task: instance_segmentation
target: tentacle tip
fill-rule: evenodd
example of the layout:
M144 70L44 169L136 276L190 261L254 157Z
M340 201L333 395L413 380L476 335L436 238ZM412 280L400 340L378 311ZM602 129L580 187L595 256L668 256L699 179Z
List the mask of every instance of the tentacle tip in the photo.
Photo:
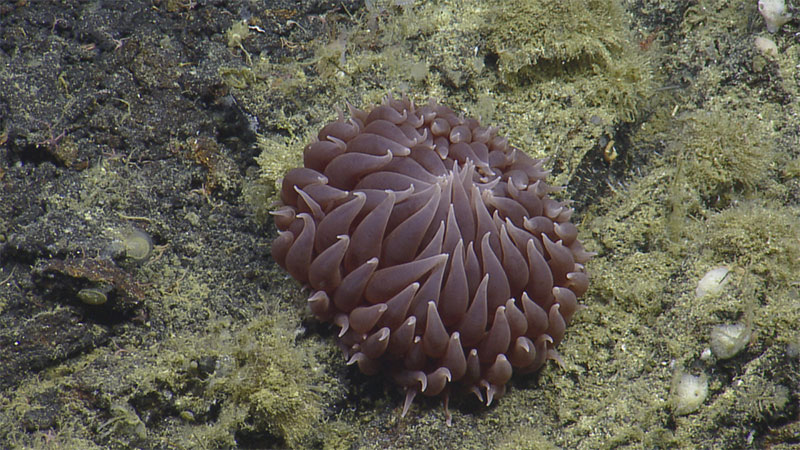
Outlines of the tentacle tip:
M363 356L363 354L359 352L355 352L349 359L346 363L348 366L356 364L360 358L361 359Z
M551 348L547 350L547 359L554 360L562 370L567 370L565 363L559 352L556 350Z
M405 417L417 393L416 389L406 389L406 396L401 414L401 417Z
M469 388L469 392L473 393L478 399L479 402L481 403L485 402L482 394L477 386L472 386Z

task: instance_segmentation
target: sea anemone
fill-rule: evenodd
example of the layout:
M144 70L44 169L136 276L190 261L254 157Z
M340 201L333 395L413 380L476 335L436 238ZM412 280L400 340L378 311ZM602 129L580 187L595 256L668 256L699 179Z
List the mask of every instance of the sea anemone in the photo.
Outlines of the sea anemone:
M460 387L472 392L488 405L503 394L513 371L527 373L539 369L547 359L561 360L556 350L589 282L583 264L592 256L577 239L578 229L569 221L574 210L547 195L559 189L546 185L542 160L533 159L513 146L492 127L481 126L476 119L462 117L434 101L418 108L411 100L390 98L367 112L349 106L351 117L327 124L318 132L318 140L304 147L304 167L289 170L282 181L280 196L283 205L273 213L280 234L272 244L272 257L296 279L312 288L308 303L315 317L340 326L339 339L349 364L356 364L364 374L384 373L406 390L404 416L416 394L444 397L445 409L451 388Z

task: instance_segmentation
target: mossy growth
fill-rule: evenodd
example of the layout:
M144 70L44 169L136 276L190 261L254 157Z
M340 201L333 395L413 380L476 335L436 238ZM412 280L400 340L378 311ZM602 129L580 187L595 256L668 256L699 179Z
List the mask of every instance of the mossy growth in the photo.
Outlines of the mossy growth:
M244 430L260 431L265 430L274 435L282 437L290 446L296 447L318 422L322 409L318 396L307 382L307 378L296 375L309 372L304 361L307 356L298 348L291 345L294 329L284 328L268 319L262 319L251 324L235 336L236 349L233 353L236 362L229 375L215 385L210 391L230 394L235 405L247 409L249 420L242 424Z
M722 430L721 434L735 435L744 430L756 436L760 434L757 430L765 428L765 424L786 423L797 423L791 419L797 414L796 399L797 392L792 386L797 386L800 381L800 360L787 353L785 344L768 346L759 357L742 363L741 374L731 383L722 385L713 400L708 406L708 411L703 421L720 424L714 433ZM766 425L770 430L767 436L780 434L781 425ZM771 446L756 441L753 448L765 448ZM793 437L783 442L795 442L797 436L796 431Z
M321 421L325 400L337 389L335 381L320 368L314 348L294 343L299 324L293 314L276 311L255 318L243 327L232 332L229 324L221 322L212 325L205 339L192 342L174 343L178 348L171 350L165 349L154 369L142 369L140 392L134 395L133 403L141 406L167 392L174 393L166 399L175 413L182 445L193 448L209 446L221 448L245 445L249 442L271 443L277 447L306 448L326 430Z
M662 314L668 297L664 293L675 291L673 280L679 265L670 251L672 246L664 232L667 222L664 205L670 197L669 185L672 173L665 170L654 170L630 181L628 185L617 188L613 195L604 198L596 205L585 212L583 228L592 235L592 239L585 239L587 247L604 255L591 261L592 285L597 291L600 298L616 300L618 307L650 322L654 321Z
M570 90L587 99L586 103L596 105L614 104L620 119L627 121L634 120L649 89L651 76L646 57L634 45L627 26L628 22L618 1L572 0L555 2L543 0L518 0L514 1L494 1L486 8L489 24L487 42L488 48L497 55L501 79L511 85L518 86L548 82L557 78L562 89Z
M269 154L261 158L267 185L292 166L276 164L284 156L273 152L276 148L271 141L292 140L292 146L284 148L296 155L309 140L297 139L336 117L333 106L343 107L344 99L359 107L367 107L389 93L399 95L406 92L419 103L432 96L458 111L466 111L488 125L498 125L514 144L536 157L552 157L559 165L553 183L567 184L588 152L619 123L634 120L650 95L652 72L647 55L638 49L627 26L629 22L618 2L545 2L541 1L440 3L436 2L399 3L388 0L375 0L354 14L328 14L322 31L312 39L299 28L294 27L287 39L300 49L296 58L281 59L273 54L243 59L241 66L220 68L220 78L230 87L241 107L259 118L265 138L259 144Z
M557 450L559 447L553 444L550 440L534 427L527 427L523 426L509 433L503 433L501 437L494 448L498 450Z
M791 400L791 394L790 389L783 385L762 377L754 377L742 390L740 399L737 401L735 406L737 411L761 418L774 418L776 417L787 418L789 412L786 407Z
M275 195L280 189L279 183L283 176L290 168L303 166L302 153L303 142L313 142L314 136L310 134L304 139L293 139L274 135L270 136L260 135L256 141L262 152L256 157L256 161L260 168L261 185L268 189L269 198L267 204L278 199ZM257 202L263 202L263 199L253 199Z
M757 191L770 188L770 176L776 161L774 146L776 138L772 123L769 118L753 113L750 108L737 108L723 101L712 100L703 108L677 116L677 125L681 132L676 133L677 140L673 143L678 171L676 182L678 189L696 193L707 207L722 208L741 196L747 196Z
M797 275L800 271L800 222L796 219L800 213L797 208L783 206L775 202L753 201L746 201L713 215L707 220L707 232L699 237L721 260L732 261L769 281L775 282L783 286L797 281Z
M616 22L621 18L621 7L616 1L599 1L571 0L560 2L540 0L520 0L509 2L493 2L492 8L487 8L492 16L493 31L487 43L498 53L501 71L509 76L518 76L519 72L543 63L542 67L568 73L575 65L612 64L612 52L621 50L624 41L618 33L619 26Z

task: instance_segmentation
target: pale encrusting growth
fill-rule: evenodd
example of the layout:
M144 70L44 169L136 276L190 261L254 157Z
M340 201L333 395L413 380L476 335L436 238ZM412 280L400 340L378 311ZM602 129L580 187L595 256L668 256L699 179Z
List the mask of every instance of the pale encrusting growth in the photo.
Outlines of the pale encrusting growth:
M433 101L419 108L407 99L389 99L367 112L350 107L352 117L327 124L304 152L304 167L290 170L283 179L281 193L282 206L273 214L280 233L272 247L272 257L296 279L311 286L310 309L320 320L331 321L341 327L339 338L350 364L356 364L366 374L386 373L407 391L404 415L416 394L448 397L452 383L466 389L488 404L502 395L513 371L530 372L539 369L547 359L560 359L555 350L589 283L583 264L592 256L577 239L578 230L570 221L573 210L547 195L556 189L543 182L547 174L541 163L510 145L494 128L481 126L477 120L462 117Z
M708 395L708 377L704 374L697 376L680 372L675 375L673 380L671 392L671 402L674 415L686 415L698 410L705 400Z
M758 0L758 9L765 21L767 29L770 33L776 33L781 27L792 19L792 14L788 11L784 0Z

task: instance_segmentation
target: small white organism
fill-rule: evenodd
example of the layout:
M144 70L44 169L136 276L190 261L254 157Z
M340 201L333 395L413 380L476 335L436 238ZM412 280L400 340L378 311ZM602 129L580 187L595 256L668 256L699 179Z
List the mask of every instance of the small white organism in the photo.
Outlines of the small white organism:
M776 33L781 27L792 19L792 14L788 12L784 0L758 0L758 8L766 23L767 29L770 33Z
M770 57L777 57L779 53L777 45L773 40L765 37L757 36L754 40L755 47L762 53Z
M733 357L746 347L750 340L751 336L751 330L750 326L742 324L727 324L713 327L710 333L710 347L715 356L720 359L728 359Z
M725 286L729 283L730 279L729 274L731 269L723 266L708 271L697 284L696 293L696 298L701 298L707 295L716 296L720 294Z
M708 394L708 379L706 375L695 376L678 371L674 377L671 388L671 403L674 415L685 415L693 412L700 408Z

